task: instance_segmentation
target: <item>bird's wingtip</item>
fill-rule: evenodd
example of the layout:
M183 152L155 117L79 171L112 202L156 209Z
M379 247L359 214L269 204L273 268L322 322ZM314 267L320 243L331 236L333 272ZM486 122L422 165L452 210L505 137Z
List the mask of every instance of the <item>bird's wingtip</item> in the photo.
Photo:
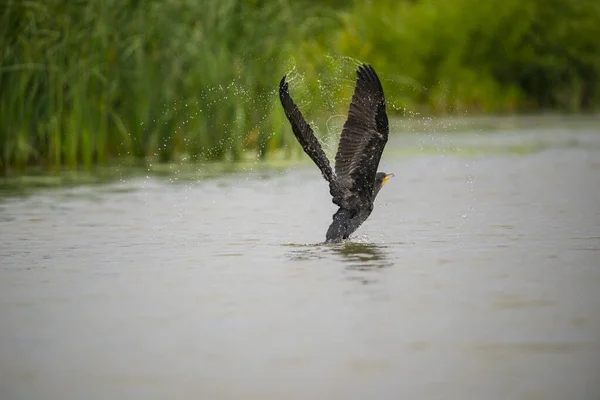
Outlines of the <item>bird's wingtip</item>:
M374 71L373 67L370 64L366 63L362 63L358 68L357 70L357 74L358 76L365 75L369 75L375 72Z
M286 81L286 76L288 75L284 75L280 82L279 87L279 94L282 98L288 95L288 84Z

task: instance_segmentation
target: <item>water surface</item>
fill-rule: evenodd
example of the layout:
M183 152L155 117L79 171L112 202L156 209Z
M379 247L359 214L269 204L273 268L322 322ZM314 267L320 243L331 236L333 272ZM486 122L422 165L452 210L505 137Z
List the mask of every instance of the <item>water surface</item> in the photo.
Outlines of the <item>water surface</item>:
M494 130L479 129L458 133L402 133L391 138L379 169L396 174L380 193L373 214L347 244L321 245L335 209L319 171L307 161L281 171L258 168L201 180L177 179L173 176L129 178L108 184L36 191L0 198L0 398L5 399L103 399L226 398L429 399L599 399L600 389L600 141L596 122L579 124L553 120L517 127L498 121Z

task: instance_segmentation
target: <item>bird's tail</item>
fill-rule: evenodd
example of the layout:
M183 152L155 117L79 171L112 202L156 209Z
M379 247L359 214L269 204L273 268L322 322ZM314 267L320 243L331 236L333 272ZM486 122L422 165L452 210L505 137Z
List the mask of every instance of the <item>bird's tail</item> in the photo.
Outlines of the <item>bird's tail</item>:
M333 221L329 227L326 236L326 243L338 243L345 239L349 238L350 230L349 223L351 218L354 216L352 211L342 208L340 208L333 217Z

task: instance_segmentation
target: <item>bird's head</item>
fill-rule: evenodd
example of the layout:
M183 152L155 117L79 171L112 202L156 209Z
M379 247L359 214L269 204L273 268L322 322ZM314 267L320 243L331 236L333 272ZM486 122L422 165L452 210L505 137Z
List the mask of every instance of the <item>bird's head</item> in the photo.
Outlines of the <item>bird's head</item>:
M395 175L392 173L388 174L383 172L377 172L375 179L375 182L373 196L373 201L381 188L386 184L390 177L392 177Z

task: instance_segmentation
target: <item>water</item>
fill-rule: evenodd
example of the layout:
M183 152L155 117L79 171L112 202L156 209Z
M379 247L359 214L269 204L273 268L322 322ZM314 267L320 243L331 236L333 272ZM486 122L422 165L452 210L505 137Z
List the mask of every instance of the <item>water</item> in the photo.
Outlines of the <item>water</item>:
M390 139L380 170L396 173L378 196L375 211L348 244L320 245L335 209L317 168L306 162L283 171L258 169L200 181L145 177L104 185L90 185L5 196L0 202L0 399L100 399L229 398L282 399L398 399L599 399L600 392L600 139L596 124L555 122L506 127L502 119L497 131L477 130L463 133L403 134Z

